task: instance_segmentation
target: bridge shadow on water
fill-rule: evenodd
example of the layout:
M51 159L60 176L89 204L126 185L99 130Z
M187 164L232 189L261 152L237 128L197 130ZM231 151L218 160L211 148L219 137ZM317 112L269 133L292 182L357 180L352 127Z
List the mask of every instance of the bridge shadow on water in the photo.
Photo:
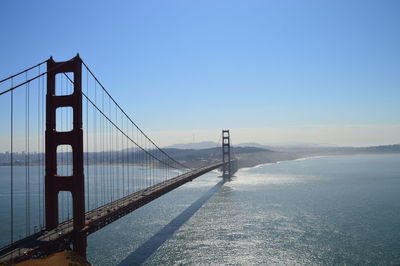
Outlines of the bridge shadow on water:
M119 266L134 265L139 265L143 263L167 240L187 221L197 212L208 199L218 191L226 181L225 177L218 183L205 193L205 194L192 204L163 228L158 232L120 262Z

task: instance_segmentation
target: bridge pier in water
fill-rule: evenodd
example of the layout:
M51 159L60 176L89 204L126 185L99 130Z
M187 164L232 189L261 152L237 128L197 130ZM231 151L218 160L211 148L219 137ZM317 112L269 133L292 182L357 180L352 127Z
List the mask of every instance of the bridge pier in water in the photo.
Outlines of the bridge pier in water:
M59 202L58 198L59 192L66 191L70 192L72 196L73 216L73 233L72 237L73 249L81 256L86 257L86 235L79 232L85 227L85 206L83 156L82 104L82 60L78 55L71 60L63 62L55 62L51 57L47 62L47 67L48 71L47 78L46 113L45 154L45 214L46 230L49 231L55 228L59 225ZM57 147L60 145L69 145L72 149L72 167L73 171L71 176L59 176L57 172ZM56 110L63 107L71 107L73 112L72 131L60 132L56 130ZM73 73L73 93L69 95L56 95L56 74Z

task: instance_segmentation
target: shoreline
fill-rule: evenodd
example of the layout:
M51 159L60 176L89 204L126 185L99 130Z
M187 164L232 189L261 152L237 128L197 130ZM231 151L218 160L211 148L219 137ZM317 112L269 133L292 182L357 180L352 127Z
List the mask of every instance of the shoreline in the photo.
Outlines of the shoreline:
M254 168L259 168L268 165L278 164L280 163L294 161L301 161L311 159L323 158L330 157L346 156L363 155L367 156L370 155L392 155L396 154L400 155L400 153L355 153L353 154L339 154L319 155L315 155L302 157L291 159L279 160L266 162L264 163L257 164L253 166L247 166L241 167L237 170L246 170Z

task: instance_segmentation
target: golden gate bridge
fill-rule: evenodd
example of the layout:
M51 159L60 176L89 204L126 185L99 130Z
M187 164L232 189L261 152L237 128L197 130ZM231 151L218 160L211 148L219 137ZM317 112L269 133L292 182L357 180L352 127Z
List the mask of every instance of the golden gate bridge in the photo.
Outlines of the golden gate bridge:
M6 170L2 180L2 190L9 200L8 211L3 208L3 228L7 227L10 234L8 240L0 241L0 262L16 262L71 248L82 256L86 257L87 236L153 200L186 183L212 170L222 168L222 178L230 178L237 169L237 162L230 148L231 144L229 130L222 130L222 145L221 160L213 161L199 168L193 169L187 166L185 160L178 161L161 148L147 135L141 129L116 101L78 54L70 60L62 62L55 62L52 57L0 81L0 96L3 119L3 139L7 139L8 151L3 159L2 164Z

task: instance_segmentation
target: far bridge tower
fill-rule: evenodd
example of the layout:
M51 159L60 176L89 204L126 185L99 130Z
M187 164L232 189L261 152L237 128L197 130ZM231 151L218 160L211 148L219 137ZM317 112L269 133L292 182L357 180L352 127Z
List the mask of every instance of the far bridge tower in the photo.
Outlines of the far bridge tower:
M230 178L232 175L231 159L230 146L230 135L229 130L222 130L222 155L223 159L222 176L224 178Z

